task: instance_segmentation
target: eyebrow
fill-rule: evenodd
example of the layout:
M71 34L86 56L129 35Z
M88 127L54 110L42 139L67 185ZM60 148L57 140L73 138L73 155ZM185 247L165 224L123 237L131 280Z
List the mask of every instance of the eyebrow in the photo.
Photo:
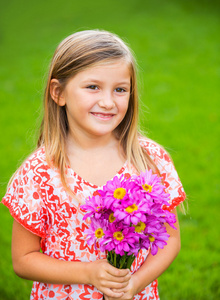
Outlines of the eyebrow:
M101 82L103 81L99 80L93 78L90 78L86 79L86 80L82 82L84 84L89 82L98 83L103 83ZM131 82L130 84L130 80L128 81L126 81L116 82L116 85L126 85L130 86Z

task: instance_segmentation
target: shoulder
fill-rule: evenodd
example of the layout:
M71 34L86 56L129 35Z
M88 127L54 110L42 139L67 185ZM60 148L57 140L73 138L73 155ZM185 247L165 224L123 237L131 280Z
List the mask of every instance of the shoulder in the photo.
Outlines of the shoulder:
M142 136L139 137L139 142L141 146L153 160L156 164L163 162L161 161L165 161L168 163L172 162L170 157L167 151L160 145L154 141L146 137Z
M50 178L48 171L50 168L46 161L45 156L44 148L39 148L28 157L13 176L10 181L5 195L2 200L2 203L7 207L8 207L11 214L17 221L27 229L33 233L43 237L45 236L45 224L47 217L47 208L45 203L45 199L44 190L45 184Z
M45 151L44 147L42 147L35 150L21 165L12 178L11 181L14 181L14 183L20 183L17 181L23 181L23 184L27 185L29 181L35 182L37 184L41 184L45 179L43 178L47 177L47 175L51 167L49 165L46 160Z
M145 137L140 136L139 141L140 144L144 149L156 165L161 175L165 187L166 193L167 191L170 195L170 205L169 210L173 209L185 199L185 193L181 182L172 160L170 156L166 150L161 146L155 142Z
M21 168L34 168L39 165L47 167L46 166L48 165L46 161L45 150L45 148L43 147L41 147L37 149L22 163Z

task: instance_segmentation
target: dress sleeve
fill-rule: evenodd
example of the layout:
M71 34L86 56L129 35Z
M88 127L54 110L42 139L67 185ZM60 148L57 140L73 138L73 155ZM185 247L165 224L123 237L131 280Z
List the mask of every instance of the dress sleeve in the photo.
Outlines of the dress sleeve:
M176 170L174 165L169 155L168 154L162 147L155 143L150 141L151 142L147 141L141 143L142 145L153 160L158 168L160 172L163 182L165 186L165 191L170 194L170 201L169 199L170 206L164 208L170 211L171 211L181 203L185 200L186 196L183 187Z
M38 182L36 174L34 171L34 167L30 161L26 161L18 170L15 174L10 184L9 185L6 193L2 200L2 202L5 206L9 208L10 213L14 219L18 222L28 230L37 235L43 238L46 234L46 229L47 211L42 195L42 190L40 185Z

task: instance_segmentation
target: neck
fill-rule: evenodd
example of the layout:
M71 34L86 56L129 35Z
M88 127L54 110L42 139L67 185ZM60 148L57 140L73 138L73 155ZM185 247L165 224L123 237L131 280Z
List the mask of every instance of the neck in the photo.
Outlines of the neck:
M67 138L67 147L73 147L76 149L80 149L85 151L94 149L101 148L112 145L118 144L118 141L113 133L107 134L109 135L99 136L92 136L88 134L78 135L72 132L69 132Z

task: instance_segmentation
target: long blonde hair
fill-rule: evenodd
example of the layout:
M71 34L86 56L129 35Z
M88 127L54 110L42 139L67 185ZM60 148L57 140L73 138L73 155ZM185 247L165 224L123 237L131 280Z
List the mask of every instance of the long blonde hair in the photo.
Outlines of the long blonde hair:
M81 71L100 63L110 63L115 60L122 59L126 60L130 69L131 77L131 86L129 104L127 112L124 118L115 130L115 134L123 148L124 152L129 163L133 165L139 172L151 168L155 173L159 173L155 164L146 152L140 145L138 138L139 137L138 128L138 95L137 86L136 65L134 57L128 46L116 35L106 31L94 30L87 30L72 34L62 41L55 51L50 67L44 98L44 116L40 130L40 135L38 141L38 147L45 145L46 158L48 162L59 169L62 182L65 188L70 192L66 179L66 167L68 163L68 159L66 156L66 148L65 144L68 131L68 123L65 106L60 106L51 98L50 91L50 83L53 78L59 80L63 90L68 80Z

